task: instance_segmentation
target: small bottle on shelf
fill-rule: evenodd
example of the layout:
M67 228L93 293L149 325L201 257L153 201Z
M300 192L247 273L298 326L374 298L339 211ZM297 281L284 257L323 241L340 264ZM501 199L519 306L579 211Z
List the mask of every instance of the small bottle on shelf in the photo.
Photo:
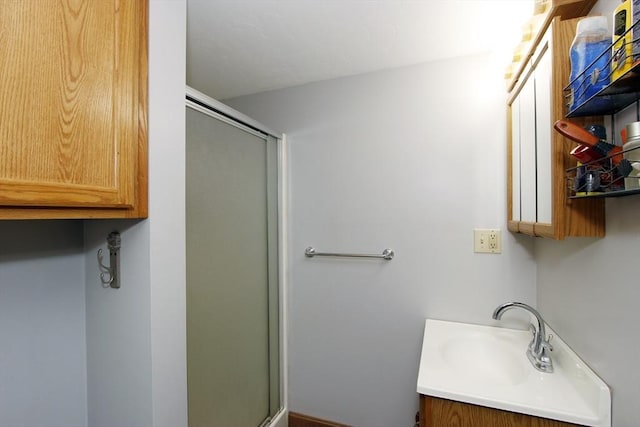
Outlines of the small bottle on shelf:
M614 10L613 19L613 35L612 62L612 74L611 81L615 81L627 73L635 64L640 54L640 41L637 34L640 30L635 25L632 30L632 25L640 19L640 0L623 0L621 4Z

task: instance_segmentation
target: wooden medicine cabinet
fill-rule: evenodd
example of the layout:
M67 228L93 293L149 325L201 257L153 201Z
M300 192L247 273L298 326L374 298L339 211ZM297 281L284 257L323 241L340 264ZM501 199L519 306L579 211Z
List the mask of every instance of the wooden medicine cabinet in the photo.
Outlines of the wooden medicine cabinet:
M573 143L553 130L553 123L565 116L563 90L570 73L569 49L574 37L578 19L562 20L557 16L551 22L533 51L532 55L508 98L507 108L508 147L507 152L508 186L508 229L513 232L561 240L569 236L603 237L605 233L605 221L604 204L602 200L576 200L567 198L566 170L576 164L569 154ZM597 124L603 122L599 118L583 118L575 121L580 124L592 123Z

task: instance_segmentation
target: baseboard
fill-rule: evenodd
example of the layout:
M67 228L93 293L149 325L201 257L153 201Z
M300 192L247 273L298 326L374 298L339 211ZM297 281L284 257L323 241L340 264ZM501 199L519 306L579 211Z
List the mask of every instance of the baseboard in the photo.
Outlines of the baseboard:
M341 424L326 420L324 420L306 415L293 412L290 411L288 419L289 423L289 427L352 427L344 424Z

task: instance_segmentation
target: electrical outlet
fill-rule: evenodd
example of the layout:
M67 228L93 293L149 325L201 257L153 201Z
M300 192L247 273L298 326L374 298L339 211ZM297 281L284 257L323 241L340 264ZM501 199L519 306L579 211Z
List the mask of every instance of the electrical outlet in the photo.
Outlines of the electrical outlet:
M474 252L479 253L493 253L497 254L501 253L501 229L474 229Z

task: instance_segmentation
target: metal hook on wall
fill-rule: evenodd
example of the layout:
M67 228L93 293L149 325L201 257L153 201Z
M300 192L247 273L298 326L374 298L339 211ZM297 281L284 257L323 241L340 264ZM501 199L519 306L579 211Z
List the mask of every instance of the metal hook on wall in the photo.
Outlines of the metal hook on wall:
M103 250L99 249L97 253L98 266L101 272L100 277L103 287L120 288L120 272L119 263L121 242L120 233L116 231L113 231L107 237L107 245L109 250L110 260L110 265L108 266L104 265L103 260Z

